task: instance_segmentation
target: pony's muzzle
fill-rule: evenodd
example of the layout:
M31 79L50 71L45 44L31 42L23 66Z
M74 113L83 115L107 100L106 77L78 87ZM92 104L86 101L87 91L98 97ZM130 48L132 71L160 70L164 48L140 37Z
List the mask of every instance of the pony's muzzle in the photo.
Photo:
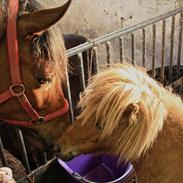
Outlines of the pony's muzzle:
M75 153L72 151L70 151L66 153L62 150L65 150L58 145L55 145L53 149L53 153L59 158L65 161L68 161L72 159L76 156L77 153Z

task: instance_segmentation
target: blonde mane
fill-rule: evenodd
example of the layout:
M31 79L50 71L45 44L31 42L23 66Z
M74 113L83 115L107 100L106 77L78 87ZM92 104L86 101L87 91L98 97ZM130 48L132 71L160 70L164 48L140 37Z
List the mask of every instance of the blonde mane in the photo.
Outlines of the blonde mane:
M146 72L139 67L126 64L118 65L111 68L98 74L91 79L81 98L79 105L82 111L78 118L78 119L82 119L83 123L90 122L94 124L99 123L103 127L101 131L100 140L106 138L110 138L116 128L118 128L121 123L126 122L126 128L122 131L117 143L116 153L120 155L121 158L128 160L136 159L146 152L149 147L151 147L159 132L162 128L165 120L166 120L168 111L171 105L172 100L183 111L183 107L181 99L170 91L164 88L159 83L148 76ZM125 112L131 104L133 106L133 110L129 115L129 120L123 121Z

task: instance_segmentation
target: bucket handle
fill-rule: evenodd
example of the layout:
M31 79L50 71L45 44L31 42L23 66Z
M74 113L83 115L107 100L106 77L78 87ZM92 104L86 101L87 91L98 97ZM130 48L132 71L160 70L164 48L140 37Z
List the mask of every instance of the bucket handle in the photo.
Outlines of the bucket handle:
M97 182L90 181L81 176L79 173L75 172L73 172L72 175L75 179L83 183L95 183ZM123 178L127 175L132 173L134 170L133 165L129 165L129 168L127 172L125 173ZM115 183L118 181L116 180L112 181L106 182L104 183Z
M79 174L75 172L73 172L73 174L74 178L83 183L95 183L97 182L90 181L86 179Z

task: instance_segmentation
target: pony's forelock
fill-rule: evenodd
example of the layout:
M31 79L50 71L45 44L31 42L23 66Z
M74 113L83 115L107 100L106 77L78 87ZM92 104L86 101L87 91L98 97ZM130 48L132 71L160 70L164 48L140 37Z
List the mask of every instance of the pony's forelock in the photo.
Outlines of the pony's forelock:
M115 145L116 149L116 153L127 160L139 158L138 157L143 153L152 145L159 131L162 129L163 123L166 117L167 113L163 102L164 98L168 93L163 87L147 75L141 68L132 66L128 64L124 64L115 66L108 70L102 72L92 78L88 86L81 97L79 105L82 111L78 117L82 122L83 124L87 122L93 122L95 125L98 121L104 129L101 132L100 139L110 138L114 131L118 128L120 124L126 123L124 130L117 133L121 133ZM125 122L123 116L125 111L130 104L132 104L136 107L134 112L131 113Z

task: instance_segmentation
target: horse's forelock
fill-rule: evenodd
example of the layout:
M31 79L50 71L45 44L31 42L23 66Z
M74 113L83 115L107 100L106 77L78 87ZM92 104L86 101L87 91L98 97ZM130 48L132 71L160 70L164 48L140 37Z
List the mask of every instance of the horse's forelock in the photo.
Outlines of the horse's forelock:
M2 37L5 31L6 25L5 26L6 22L6 18L8 13L7 12L7 2L3 0L1 1L0 2L0 39Z
M0 23L4 22L3 21L4 16L5 12L5 2L4 1L0 1Z
M50 60L54 67L56 74L59 79L61 79L62 83L65 84L66 79L66 75L67 69L66 71L68 60L66 53L64 42L62 35L62 34L58 25L56 25L50 28L49 37L49 44L50 56L51 56Z

